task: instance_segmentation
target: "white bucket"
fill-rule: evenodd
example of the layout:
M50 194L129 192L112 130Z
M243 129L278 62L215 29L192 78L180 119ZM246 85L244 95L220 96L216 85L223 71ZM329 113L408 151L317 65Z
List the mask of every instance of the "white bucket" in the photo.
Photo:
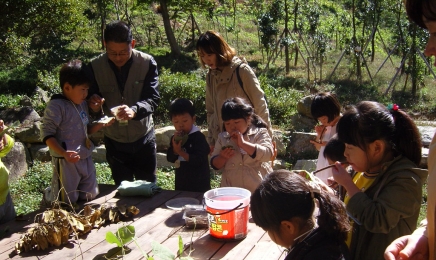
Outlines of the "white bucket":
M235 187L221 187L223 188L218 188L207 191L204 195L209 224L209 233L213 238L228 240L241 239L245 238L248 232L249 206L251 193L247 189Z

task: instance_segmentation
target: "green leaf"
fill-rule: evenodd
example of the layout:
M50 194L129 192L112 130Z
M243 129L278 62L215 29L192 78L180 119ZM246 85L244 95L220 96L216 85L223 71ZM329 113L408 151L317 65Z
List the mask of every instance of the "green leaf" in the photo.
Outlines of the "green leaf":
M154 241L152 243L152 251L154 256L159 258L161 260L173 260L175 259L175 255L172 254L170 250L166 247Z
M134 226L128 225L129 226L124 226L118 229L118 230L116 233L117 236L123 245L127 243L133 239L135 235L135 230Z
M179 255L181 256L184 250L183 240L182 239L180 235L178 236L179 246Z
M123 246L119 240L118 239L116 235L115 237L115 234L110 231L109 230L106 234L106 241L110 243L114 243L117 244L118 247L122 247Z

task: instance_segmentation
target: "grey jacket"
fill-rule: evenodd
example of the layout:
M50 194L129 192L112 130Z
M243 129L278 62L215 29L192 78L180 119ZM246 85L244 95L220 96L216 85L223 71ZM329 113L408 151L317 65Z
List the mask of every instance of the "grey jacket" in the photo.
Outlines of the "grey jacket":
M66 150L75 151L79 154L81 159L89 158L94 148L94 144L91 142L90 150L86 148L86 139L87 123L89 123L88 108L86 101L85 101L80 105L76 105L61 94L56 94L51 98L46 107L43 118L41 129L41 139L45 142L49 137L54 137L61 146ZM56 157L60 157L62 156L49 149L51 156ZM81 113L85 117L83 121L80 115Z

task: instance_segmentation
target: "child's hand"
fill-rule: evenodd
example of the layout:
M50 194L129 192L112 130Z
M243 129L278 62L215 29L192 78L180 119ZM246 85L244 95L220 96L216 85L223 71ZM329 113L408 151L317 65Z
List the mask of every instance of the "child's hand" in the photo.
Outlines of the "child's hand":
M235 153L233 148L228 147L226 148L222 150L221 150L219 155L227 160L233 156L234 156Z
M102 106L105 101L105 99L100 97L99 95L95 94L91 96L88 101L88 106L95 112L97 112L101 110Z
M6 136L7 135L3 135L0 139L0 150L3 150L4 146L6 146L7 141ZM4 129L4 121L0 119L0 131L1 133Z
M173 152L176 154L180 155L180 154L182 150L182 140L178 141L176 141L173 135L171 142L172 140ZM175 134L176 135L177 131Z
M327 143L326 141L322 142L318 142L314 140L310 140L310 143L314 145L317 151L318 149L318 152L321 148L321 147L326 145Z
M65 151L64 159L71 163L75 163L79 161L80 159L80 157L76 151Z
M336 162L334 168L333 166L332 170L334 181L336 181L339 185L346 186L348 186L346 185L352 183L354 184L351 176L347 170L345 168L340 162Z
M322 136L321 135L324 131L325 130L325 126L323 125L316 125L315 128L315 130L318 136Z
M111 125L116 121L115 117L113 118L108 122L107 123L103 123L102 127L106 127Z
M229 132L231 140L239 146L237 147L241 147L244 144L245 140L243 138L243 134L238 131L234 131L230 133Z

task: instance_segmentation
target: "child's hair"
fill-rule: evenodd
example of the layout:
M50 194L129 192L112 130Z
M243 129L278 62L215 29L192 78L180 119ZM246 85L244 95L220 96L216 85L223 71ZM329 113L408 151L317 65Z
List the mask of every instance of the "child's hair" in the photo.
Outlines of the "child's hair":
M251 196L251 212L254 222L264 230L278 232L282 221L296 219L301 227L309 226L314 226L312 215L316 206L314 198L319 201L319 214L317 218L317 222L320 228L340 241L344 241L350 228L350 226L344 205L339 199L320 188L315 191L309 183L310 181L299 175L286 170L276 170L266 176L258 187Z
M345 147L345 143L339 140L336 134L328 141L328 142L325 146L323 153L324 158L337 162L336 161L344 162L346 161L346 157L344 155Z
M126 43L130 44L132 42L133 38L131 30L129 25L126 23L122 21L113 21L106 25L106 27L104 30L104 40L105 42Z
M200 36L197 42L196 47L200 62L203 68L206 66L201 58L201 52L208 54L217 54L217 66L225 66L230 64L233 58L236 54L235 49L228 45L228 44L221 35L217 32L210 30L200 35Z
M311 112L312 116L314 119L318 119L319 117L326 116L328 117L328 122L330 122L340 115L341 111L341 106L335 95L329 92L323 92L316 95L315 95L312 101L311 108Z
M390 110L380 103L369 101L361 101L355 106L349 107L337 124L337 134L339 139L345 143L360 147L363 151L367 151L368 145L376 140L382 140L388 145L387 149L392 150L394 156L402 155L408 158L417 165L421 162L421 140L419 132L413 120L403 111L396 105Z
M424 23L423 18L424 18L429 21L436 21L436 1L422 0L407 0L406 3L406 11L409 18L411 20L415 23L422 28L427 29Z
M86 84L89 86L91 83L91 81L87 75L81 60L72 60L66 63L61 67L59 75L59 80L62 91L66 83L69 83L73 88L78 85L82 85Z
M190 114L191 117L195 116L195 108L192 102L192 101L189 100L185 98L177 98L171 102L169 109L169 117L172 118L173 116L180 115L186 113Z
M245 119L249 118L250 122L255 126L259 128L268 128L268 126L258 115L254 113L254 109L245 99L238 97L230 98L225 101L222 106L221 112L222 120L227 121L233 119L241 119L241 118Z

